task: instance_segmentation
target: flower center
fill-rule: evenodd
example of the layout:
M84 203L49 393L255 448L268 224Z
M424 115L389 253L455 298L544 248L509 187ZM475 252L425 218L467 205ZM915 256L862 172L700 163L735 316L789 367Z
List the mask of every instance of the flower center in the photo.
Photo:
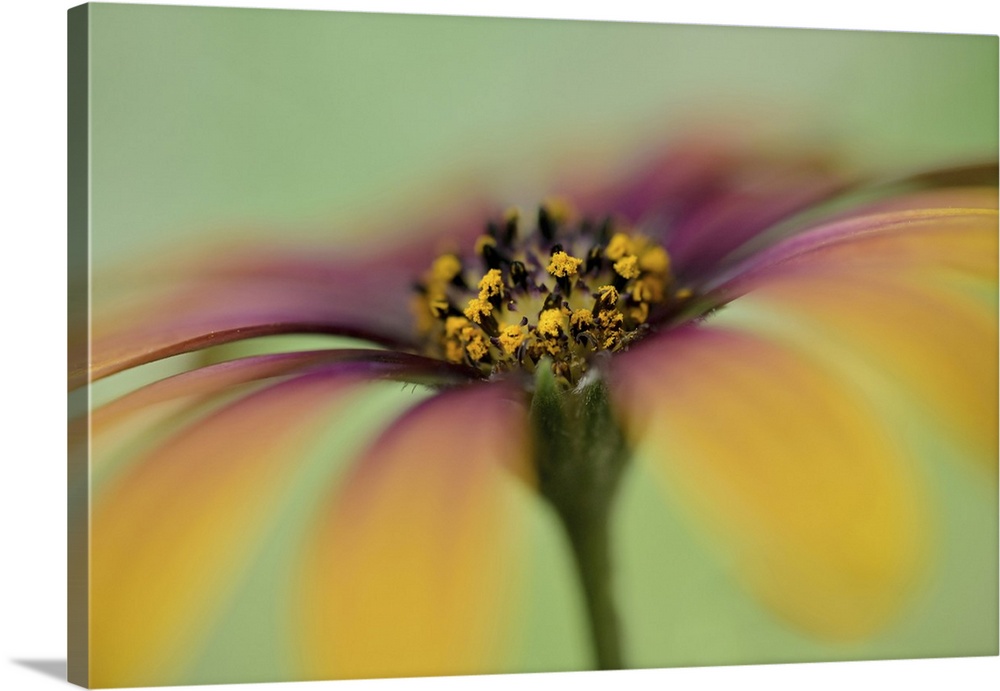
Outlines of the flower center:
M417 285L414 307L425 354L478 368L487 376L514 370L533 372L541 358L550 358L554 374L567 385L575 385L598 354L623 350L646 333L656 312L691 298L690 290L676 288L666 250L653 240L612 219L578 219L566 202L554 199L539 207L534 228L527 227L517 209L508 210L502 219L488 222L486 233L477 240L474 258L448 253L438 256Z

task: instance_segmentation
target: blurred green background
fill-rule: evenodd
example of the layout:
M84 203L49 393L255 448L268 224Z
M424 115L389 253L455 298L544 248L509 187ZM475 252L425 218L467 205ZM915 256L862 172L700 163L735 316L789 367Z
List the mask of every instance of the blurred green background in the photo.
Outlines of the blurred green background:
M221 226L269 224L284 229L320 224L328 233L350 233L358 219L410 207L459 174L470 172L501 193L538 193L559 163L576 158L622 159L693 121L716 120L753 130L762 128L829 144L847 161L869 169L894 170L994 154L997 144L997 41L990 37L419 16L92 4L92 104L94 259L97 265L142 247L175 244Z
M545 182L569 160L607 161L610 169L689 123L710 121L798 141L820 142L863 171L893 172L997 155L997 38L989 37L386 15L96 4L90 11L93 266L100 282L100 269L221 234L244 233L248 243L258 237L354 239L368 221L434 210L457 178L474 178L499 201L545 196ZM996 491L963 465L927 467L938 489L946 554L912 609L884 633L862 644L827 645L794 632L746 595L693 525L664 503L651 479L637 469L627 480L617 521L620 567L617 580L629 662L639 666L996 653L997 642ZM293 515L262 548L259 566L239 587L204 652L176 682L283 679L294 653L274 644L274 631L282 627L265 605L282 576L297 518ZM526 501L536 523L538 568L521 648L511 669L554 670L586 667L585 634L563 548L544 511ZM332 424L330 444L304 472L298 505L307 506L318 473L330 473L330 449L357 445L413 396L395 390L374 394L355 419Z

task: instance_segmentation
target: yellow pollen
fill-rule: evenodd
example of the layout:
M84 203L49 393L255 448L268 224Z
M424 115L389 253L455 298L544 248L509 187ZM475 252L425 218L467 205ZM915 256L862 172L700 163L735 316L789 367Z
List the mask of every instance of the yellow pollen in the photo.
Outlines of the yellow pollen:
M600 286L598 290L600 302L607 304L613 304L617 303L619 296L617 289L610 285Z
M562 327L564 316L560 309L549 309L540 313L537 327L537 331L544 336L551 338L555 338L559 336Z
M478 284L480 300L486 300L491 297L498 295L502 296L503 292L503 283L500 269L490 269L484 276Z
M469 300L467 307L464 311L466 317L476 323L481 324L484 317L490 315L494 306L489 302L480 298L473 298Z
M641 255L639 259L639 266L642 271L660 274L666 274L670 267L670 261L668 253L661 247L657 246L653 246Z
M460 260L454 254L444 254L435 259L431 268L431 280L436 282L447 283L451 281L460 273L462 266Z
M445 356L448 361L454 363L461 363L464 361L465 349L458 341L449 339L445 343Z
M649 304L644 302L631 307L629 310L629 317L637 323L641 324L645 322L649 314Z
M428 295L428 305L432 314L437 317L443 316L448 311L448 299L442 294Z
M593 318L590 310L584 309L577 309L571 316L570 321L571 327L578 330L582 330L588 328L593 325Z
M445 335L448 337L455 337L460 333L461 329L469 325L468 319L458 316L448 316L445 321Z
M519 325L512 325L505 328L501 333L499 337L500 344L504 351L508 355L513 355L517 349L524 341L525 337Z
M605 329L612 329L616 330L620 328L623 322L624 318L623 314L616 310L606 310L599 313L597 317L597 320L600 326Z
M628 254L632 254L632 240L627 234L618 232L614 235L609 242L605 250L605 256L611 260L616 261Z
M568 277L576 274L580 265L582 264L582 260L571 256L562 250L552 255L547 271L551 274L557 277Z
M631 293L633 299L640 302L658 302L662 300L664 295L664 281L659 278L651 276L645 276L636 282Z
M568 221L573 214L573 208L569 201L560 197L550 197L544 201L543 205L551 218L559 223L564 223Z
M482 255L485 246L488 245L495 247L496 245L496 240L488 235L481 235L477 240L475 244L475 253L478 255Z
M444 361L473 367L487 377L519 370L533 372L543 356L549 358L562 385L575 386L595 362L599 352L620 350L645 337L651 320L671 314L668 310L687 305L695 296L691 289L679 287L672 271L670 254L656 240L612 219L598 227L592 218L578 219L578 213L563 199L548 199L524 228L521 212L515 207L488 222L489 232L477 237L474 256L449 250L436 256L419 276L411 299L416 325L423 344L421 353ZM544 248L557 240L561 243L551 254ZM542 280L559 286L550 291Z
M429 302L425 296L421 295L414 295L411 301L411 312L415 315L417 322L417 328L419 332L425 333L431 330L436 322L435 315L431 312Z
M627 279L631 279L639 276L640 272L637 258L633 255L626 255L614 264L614 269L618 274Z
M488 354L489 349L481 334L473 326L469 326L462 329L462 338L466 341L465 348L472 360L477 362L483 359Z

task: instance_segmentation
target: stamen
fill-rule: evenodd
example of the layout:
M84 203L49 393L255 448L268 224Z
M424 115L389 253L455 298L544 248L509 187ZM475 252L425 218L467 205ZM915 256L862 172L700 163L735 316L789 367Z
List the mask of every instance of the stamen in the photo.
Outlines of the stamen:
M597 270L600 270L602 263L602 255L600 246L594 246L589 251L587 257L585 269L585 273L590 273Z
M539 208L538 215L538 227L541 234L546 241L550 241L554 238L555 232L555 225L544 206Z
M589 309L578 309L572 313L570 321L571 329L575 332L583 331L593 325L593 317Z
M478 285L479 291L479 300L486 300L492 297L497 296L502 297L504 293L501 273L499 269L490 269L480 281Z
M584 262L582 260L571 256L564 251L559 251L552 255L550 262L547 268L548 273L561 278L571 276L576 274L580 265Z
M616 273L626 279L630 279L638 277L640 273L637 256L631 255L626 255L617 261L613 267Z
M510 272L511 280L514 284L516 286L523 289L527 289L527 271L524 264L521 261L515 260L511 263Z
M462 337L466 344L465 348L471 359L476 362L480 361L488 355L489 349L482 335L474 327L469 326L462 329Z
M478 324L482 324L485 317L489 316L493 309L493 305L487 300L478 297L470 299L464 313L467 318Z
M560 310L556 309L547 309L540 314L538 325L536 328L538 332L547 337L552 338L557 338L561 333L564 316Z
M452 317L448 317L445 322L445 335L448 337L455 337L460 334L462 329L469 325L469 322L467 318L454 316Z
M616 233L609 242L604 253L607 258L613 261L617 261L627 254L631 253L632 249L632 245L630 237L623 233Z
M484 247L483 255L484 263L488 269L494 269L498 268L509 261L509 260L496 250L493 246L488 245Z
M549 197L544 201L544 205L553 221L560 225L567 223L573 215L573 206L567 199L560 197Z
M458 257L453 254L444 254L437 258L432 264L431 271L432 281L444 284L451 282L462 270L462 264Z
M449 303L446 296L442 293L434 296L428 296L428 305L431 313L436 317L440 318L446 316L449 311Z
M603 285L598 290L598 299L594 307L594 313L602 309L612 309L619 299L619 292L613 285Z
M488 235L482 235L477 238L475 246L475 253L478 255L482 255L487 245L494 247L496 247L496 239Z
M661 274L667 273L670 268L669 256L664 248L657 246L653 246L643 253L639 258L639 267L642 271Z
M525 341L525 335L522 331L521 327L517 325L513 325L507 327L503 330L498 338L499 344L507 355L514 355L519 347Z
M576 219L570 205L560 200L549 200L538 209L538 225L530 233L520 233L520 215L515 208L486 224L487 232L476 241L475 251L482 261L482 274L470 275L470 258L449 253L437 257L415 286L414 309L428 355L475 367L489 377L523 369L531 373L543 357L550 359L556 378L569 388L585 375L598 352L623 350L649 332L651 315L665 314L693 296L692 290L675 288L666 250L650 238L616 224L609 216L600 220ZM556 282L551 291L543 280L550 276Z

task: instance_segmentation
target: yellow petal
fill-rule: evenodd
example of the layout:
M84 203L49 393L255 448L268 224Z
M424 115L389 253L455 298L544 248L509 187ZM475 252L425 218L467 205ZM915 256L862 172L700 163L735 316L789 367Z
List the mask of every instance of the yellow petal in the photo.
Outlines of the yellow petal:
M632 432L645 432L641 455L652 460L670 496L689 509L726 549L720 553L731 561L738 574L774 611L814 632L843 639L867 633L886 621L907 592L923 555L924 515L917 483L896 442L880 425L876 411L853 387L804 354L745 333L718 329L689 327L651 340L620 359L616 375L616 400L632 421Z
M525 549L523 511L517 511L517 497L524 490L507 468L525 461L524 408L504 399L499 386L483 386L439 395L400 419L361 461L356 472L330 502L331 509L302 550L306 566L301 595L302 654L311 678L388 677L482 673L503 670L502 661L511 651L510 629Z
M760 328L780 329L783 336L826 356L831 363L856 361L886 386L906 393L930 424L946 434L961 453L996 473L997 433L998 330L996 309L998 236L996 212L967 212L929 220L917 214L895 231L862 235L815 251L768 272L750 292L720 314L721 321L739 321L741 312L754 311Z
M96 498L91 525L90 683L95 686L132 686L167 683L176 678L210 628L235 579L240 576L269 525L299 466L294 462L354 386L354 378L314 375L280 384L223 408L145 456Z

